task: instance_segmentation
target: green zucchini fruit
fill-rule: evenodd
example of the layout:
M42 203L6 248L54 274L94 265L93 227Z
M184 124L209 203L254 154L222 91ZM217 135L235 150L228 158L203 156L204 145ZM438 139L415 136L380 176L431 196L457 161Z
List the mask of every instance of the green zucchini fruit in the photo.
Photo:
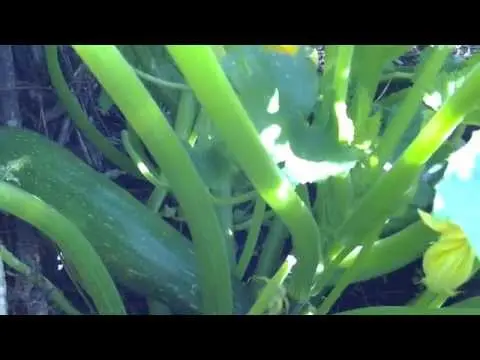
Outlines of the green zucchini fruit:
M100 173L95 171L72 153L41 135L29 130L0 127L0 165L5 165L10 161L23 158L27 160L24 166L13 174L19 181L20 187L37 196L54 207L78 226L84 235L91 243L103 260L114 279L125 286L148 297L164 302L176 314L200 314L201 297L196 272L195 258L192 243L157 215L152 212L125 190ZM252 295L246 286L234 278L235 314L246 314L253 303Z

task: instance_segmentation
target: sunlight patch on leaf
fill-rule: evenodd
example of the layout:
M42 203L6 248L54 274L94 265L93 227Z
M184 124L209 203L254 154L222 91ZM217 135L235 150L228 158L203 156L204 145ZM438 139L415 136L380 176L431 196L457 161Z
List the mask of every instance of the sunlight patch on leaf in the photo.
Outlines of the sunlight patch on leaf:
M278 112L280 108L279 97L279 93L278 88L275 88L274 94L271 97L267 107L267 112L270 114L274 114Z

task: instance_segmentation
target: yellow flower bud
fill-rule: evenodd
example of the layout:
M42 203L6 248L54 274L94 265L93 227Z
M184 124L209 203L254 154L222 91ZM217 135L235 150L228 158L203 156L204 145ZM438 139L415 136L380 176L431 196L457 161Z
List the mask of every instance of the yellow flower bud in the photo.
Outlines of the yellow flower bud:
M424 223L435 231L440 233L439 239L428 248L423 257L423 270L425 275L423 282L430 291L439 294L454 296L458 288L468 281L472 274L475 261L475 254L469 243L468 239L460 227L452 222L439 220L434 218L429 214L419 210L419 213Z

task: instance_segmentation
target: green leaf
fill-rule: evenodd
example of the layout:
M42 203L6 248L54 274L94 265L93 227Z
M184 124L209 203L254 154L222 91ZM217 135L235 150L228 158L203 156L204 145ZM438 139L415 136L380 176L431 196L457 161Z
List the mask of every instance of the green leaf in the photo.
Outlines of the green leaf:
M318 181L351 170L359 156L358 152L346 145L338 143L335 124L325 119L310 126L307 121L308 116L312 113L316 105L320 85L315 66L310 59L301 54L293 56L266 51L262 46L238 46L231 50L223 59L223 68L229 78L261 137L263 144L276 163L284 163L284 171L294 184Z
M466 235L477 255L480 259L480 229L478 225L479 219L480 189L480 131L476 131L466 145L450 155L443 179L436 185L436 194L433 207L433 215L453 222L460 226Z

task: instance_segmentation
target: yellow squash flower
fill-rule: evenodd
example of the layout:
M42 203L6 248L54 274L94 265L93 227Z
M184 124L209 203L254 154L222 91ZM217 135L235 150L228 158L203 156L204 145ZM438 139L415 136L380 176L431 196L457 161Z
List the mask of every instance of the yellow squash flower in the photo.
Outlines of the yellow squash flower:
M299 54L300 50L305 50L299 45L265 45L265 48L271 51L272 51L292 56L295 56ZM315 66L319 66L319 55L317 50L315 49L310 49L306 56L313 62Z
M289 55L296 55L299 51L301 46L297 45L265 45L267 49L277 52Z
M465 234L459 226L449 221L445 221L436 219L426 212L419 210L420 216L424 223L435 231L441 234L439 239L428 248L423 257L423 270L425 275L423 282L429 291L439 294L453 296L456 294L458 288L468 281L472 274L476 257Z

